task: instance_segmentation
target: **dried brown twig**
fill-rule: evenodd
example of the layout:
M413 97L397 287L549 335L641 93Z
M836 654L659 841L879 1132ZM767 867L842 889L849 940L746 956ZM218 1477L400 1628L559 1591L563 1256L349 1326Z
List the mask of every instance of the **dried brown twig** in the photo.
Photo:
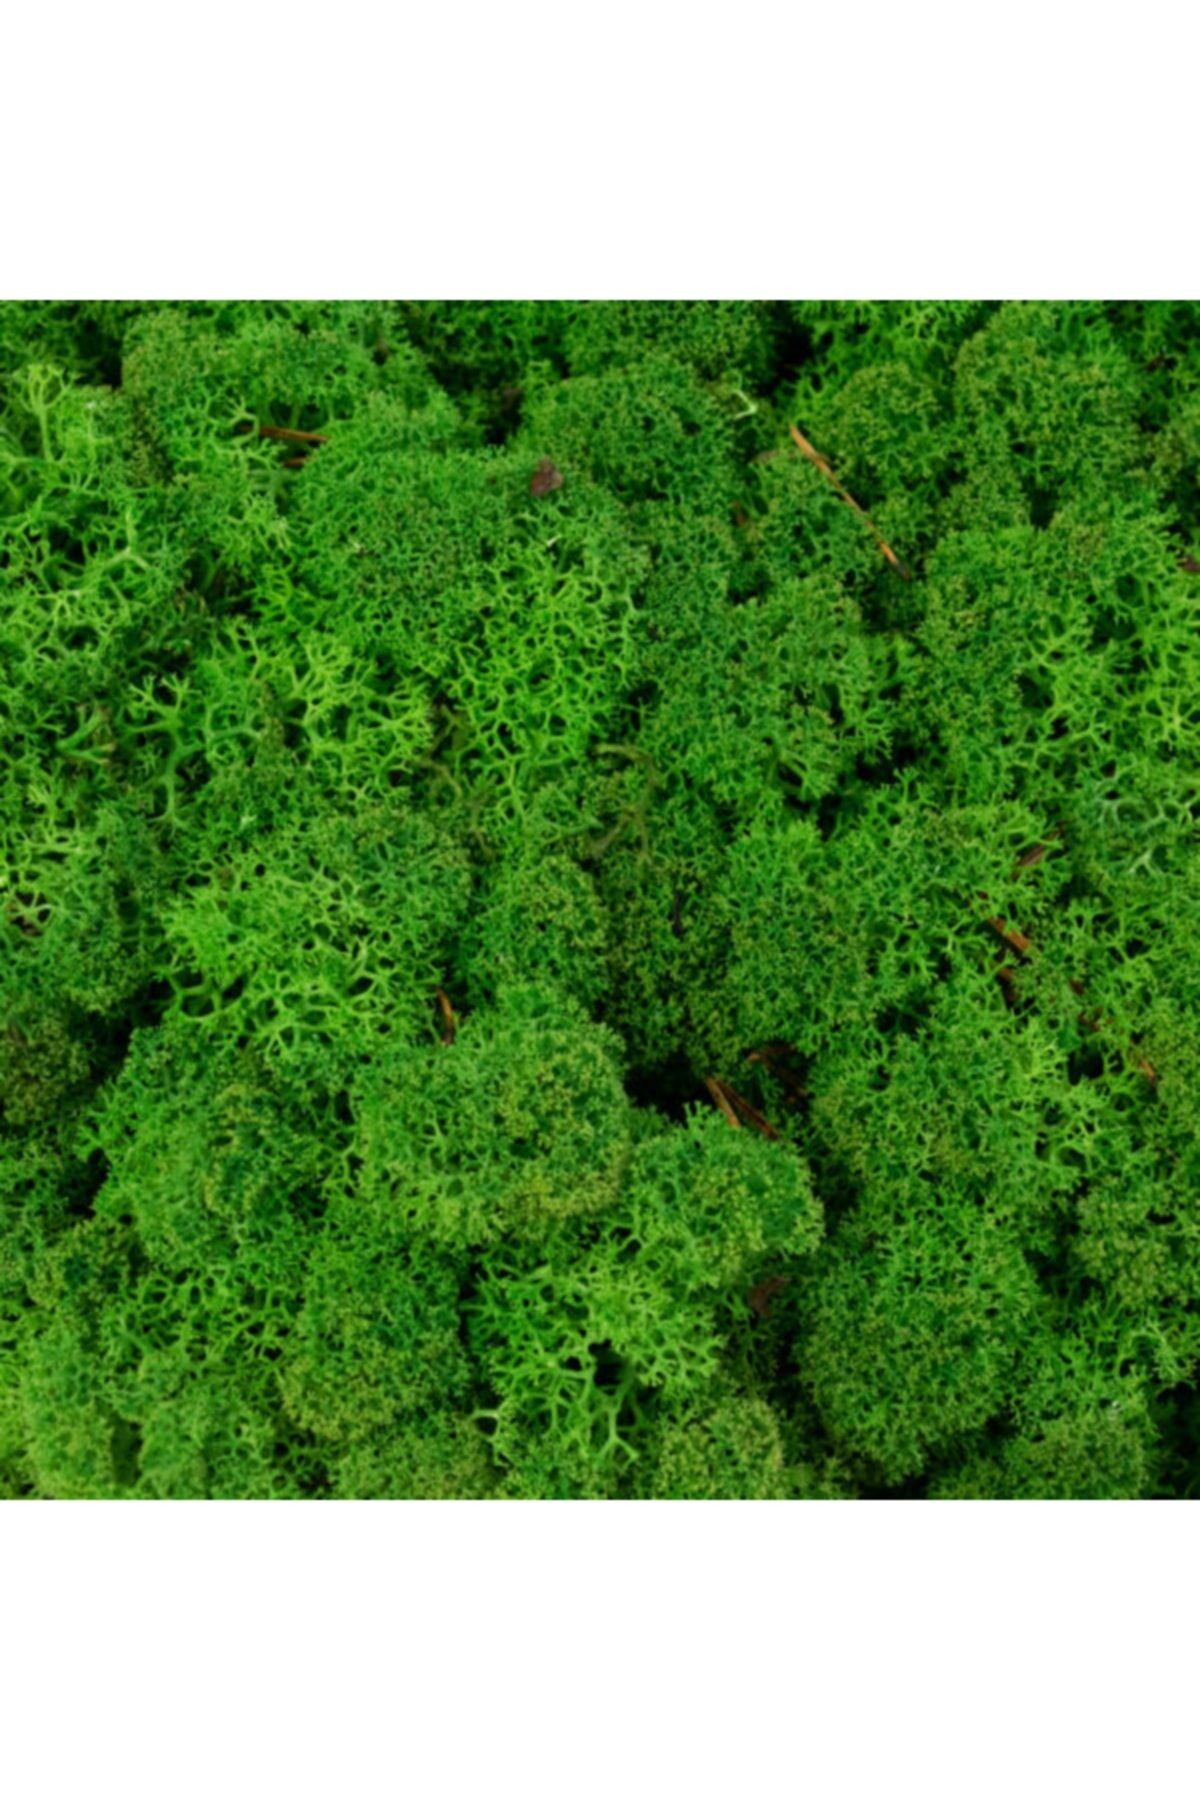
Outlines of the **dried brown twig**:
M330 440L323 434L290 428L259 424L258 433L260 437L298 443L325 444Z
M984 922L1025 959L1034 954L1034 947L1030 939L999 916L988 916ZM1059 824L1047 834L1047 841L1034 846L1019 857L1014 872L1014 879L1027 869L1037 865L1044 857L1052 840L1062 837L1065 827ZM1107 1021L1099 1006L1079 1011L1076 1020L1081 1029L1097 1033ZM1011 1006L1016 996L1016 971L1009 964L1003 964L994 971L1002 985L1006 1003ZM1133 1045L1129 1045L1139 1071L1152 1086L1157 1083L1158 1073L1153 1064ZM1086 998L1085 986L1079 979L1072 977L1067 980L1071 991L1080 999ZM980 898L986 901L987 893L981 893Z
M729 1123L737 1129L743 1120L762 1135L772 1140L778 1140L779 1133L763 1114L726 1082L716 1077L705 1077L705 1084L715 1102Z
M740 1129L740 1122L724 1092L723 1086L715 1077L704 1077L704 1083L716 1105L730 1126L735 1129Z
M746 1053L746 1061L766 1067L783 1087L787 1103L794 1107L802 1106L811 1096L795 1065L802 1059L795 1046L785 1040L770 1040L755 1046Z
M441 1040L444 1045L454 1044L456 1032L456 1017L449 999L443 988L439 985L436 989L437 1004L442 1017L443 1025Z
M1008 926L1003 918L993 916L987 918L985 922L1012 948L1025 957L1033 951L1031 941L1015 928Z
M1053 841L1063 836L1064 826L1058 825L1046 834L1046 839L1027 850L1018 858L1014 871L1014 880L1025 870L1039 864L1045 857Z
M842 500L862 519L870 531L878 547L889 563L904 580L911 580L911 573L880 533L870 516L841 483L826 460L820 455L794 424L789 424L789 432L794 442L803 454L829 482Z

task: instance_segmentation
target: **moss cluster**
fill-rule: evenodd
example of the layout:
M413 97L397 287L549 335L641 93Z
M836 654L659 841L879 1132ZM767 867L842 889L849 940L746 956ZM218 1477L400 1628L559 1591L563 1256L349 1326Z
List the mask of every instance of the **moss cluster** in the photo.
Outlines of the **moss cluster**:
M336 303L0 305L0 1493L12 1497L1125 1497L1193 1494L1200 1482L1200 311L1181 304Z

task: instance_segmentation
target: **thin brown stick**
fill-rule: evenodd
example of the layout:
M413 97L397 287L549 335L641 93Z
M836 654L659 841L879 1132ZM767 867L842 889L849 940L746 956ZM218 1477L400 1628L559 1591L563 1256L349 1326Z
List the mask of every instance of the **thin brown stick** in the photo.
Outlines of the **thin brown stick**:
M303 455L287 458L283 460L282 466L290 468L298 468L303 466L307 463L308 459L307 455Z
M735 1129L740 1129L740 1122L724 1092L722 1084L715 1077L704 1077L704 1083L715 1103L730 1126Z
M1014 879L1024 870L1035 866L1043 860L1053 841L1061 837L1063 832L1063 828L1060 824L1047 833L1045 841L1038 843L1018 857L1014 872Z
M746 1123L750 1125L761 1134L773 1140L778 1140L779 1133L760 1111L728 1084L722 1080L718 1084L730 1103Z
M840 482L825 459L820 455L792 422L789 426L790 434L797 447L830 483L843 501L865 522L882 554L901 577L906 580L911 580L910 571L884 539L871 517Z
M787 1103L793 1106L801 1106L809 1097L810 1091L801 1080L796 1070L790 1066L792 1059L798 1059L799 1055L794 1046L783 1040L772 1040L749 1050L746 1054L746 1061L767 1067L783 1087Z
M265 438L301 443L323 444L329 442L328 437L322 434L277 426L259 424L258 435Z
M436 997L443 1021L443 1028L441 1040L444 1045L454 1044L456 1032L456 1018L448 997L442 987L438 986L436 990Z
M1007 925L1003 919L998 917L988 917L985 922L999 934L1001 938L1021 955L1029 955L1033 947L1030 940L1019 931Z
M1008 926L1003 918L993 916L986 919L986 923L1000 935L1002 939L1023 956L1033 954L1033 944L1021 932ZM1099 1006L1078 1012L1076 1021L1080 1028L1092 1032L1099 1032L1108 1021ZM1023 854L1017 862L1015 873L1039 863L1049 844L1039 844ZM1131 1045L1139 1071L1152 1086L1158 1082L1158 1072L1152 1063ZM1005 965L995 971L1004 986L1006 1000L1011 1000L1015 985L1012 970ZM1077 978L1068 977L1068 986L1077 998L1086 998L1085 984ZM1047 834L1048 840L1062 837L1065 828L1061 823ZM980 894L985 901L987 894Z

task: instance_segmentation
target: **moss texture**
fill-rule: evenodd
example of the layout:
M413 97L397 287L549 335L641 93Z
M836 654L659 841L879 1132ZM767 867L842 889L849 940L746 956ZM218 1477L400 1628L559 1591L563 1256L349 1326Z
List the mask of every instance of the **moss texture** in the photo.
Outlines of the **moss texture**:
M664 1498L1120 1498L1193 1495L1200 1481L1200 307L1164 303L241 303L0 305L0 1495L65 1497Z

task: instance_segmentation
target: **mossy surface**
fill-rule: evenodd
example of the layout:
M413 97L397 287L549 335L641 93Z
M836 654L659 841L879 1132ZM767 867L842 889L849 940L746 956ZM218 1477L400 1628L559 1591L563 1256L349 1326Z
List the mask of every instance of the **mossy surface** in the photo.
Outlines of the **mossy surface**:
M1192 1496L1200 1487L1200 308L1170 303L0 304L0 1496L81 1498L1114 1498Z

